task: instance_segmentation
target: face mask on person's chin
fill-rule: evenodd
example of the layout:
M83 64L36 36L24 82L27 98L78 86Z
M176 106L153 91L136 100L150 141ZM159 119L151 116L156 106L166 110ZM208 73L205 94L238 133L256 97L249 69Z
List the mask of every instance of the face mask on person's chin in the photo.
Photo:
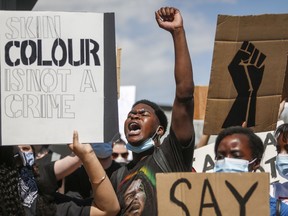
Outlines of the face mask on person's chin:
M224 159L218 160L215 162L214 171L215 172L230 172L234 173L241 172L249 172L249 165L256 161L256 158L250 162L247 160L242 159L230 158L225 157Z
M157 135L157 132L160 126L158 126L155 133L154 132L153 136L144 141L141 145L137 146L134 146L129 143L126 144L126 148L131 151L138 154L146 151L155 146L155 142L154 139Z

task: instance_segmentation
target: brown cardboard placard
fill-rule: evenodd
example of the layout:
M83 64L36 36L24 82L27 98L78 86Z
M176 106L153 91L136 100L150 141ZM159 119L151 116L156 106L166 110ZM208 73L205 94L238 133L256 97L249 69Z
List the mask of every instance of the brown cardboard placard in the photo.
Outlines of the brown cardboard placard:
M195 100L194 107L194 118L192 119L203 120L205 117L205 113L206 105L208 90L208 86L195 86L194 93L194 102Z
M244 16L237 16L219 15L218 18L211 72L206 109L203 134L217 134L224 128L235 125L241 125L245 120L248 127L252 127L255 132L273 131L276 127L278 112L282 94L287 61L288 43L288 14L264 14L266 15Z
M239 215L260 215L265 216L270 214L269 195L269 173L168 173L156 173L156 180L158 211L158 216L175 215L179 216L184 215L199 215L203 216L220 215L224 216Z
M285 77L284 82L282 94L282 101L284 98L287 102L288 100L288 64L287 64L286 67ZM288 63L288 56L287 57L287 63Z

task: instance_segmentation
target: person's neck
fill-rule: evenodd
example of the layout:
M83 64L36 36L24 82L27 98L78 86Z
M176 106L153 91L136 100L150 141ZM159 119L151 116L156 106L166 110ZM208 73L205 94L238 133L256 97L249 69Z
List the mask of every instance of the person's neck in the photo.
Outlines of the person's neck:
M139 153L134 153L133 151L133 161L134 163L142 160L148 156L153 154L154 150L154 147L151 148L146 151Z

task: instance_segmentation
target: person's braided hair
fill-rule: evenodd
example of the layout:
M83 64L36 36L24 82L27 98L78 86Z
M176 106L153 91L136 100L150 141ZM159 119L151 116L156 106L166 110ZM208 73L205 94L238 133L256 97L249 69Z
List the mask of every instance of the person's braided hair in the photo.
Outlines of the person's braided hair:
M13 146L0 146L0 216L25 216L25 213L21 198L20 199L18 184L19 186L19 166L14 159L14 155ZM56 205L51 197L45 195L38 191L36 211L36 216L54 216L56 213ZM36 181L37 181L40 175L35 175ZM35 174L38 172L34 172L34 176Z
M18 169L15 164L13 160L14 155L12 146L1 146L0 149L0 204L0 215L9 215L13 216L16 215L18 216L25 215L21 200L19 195L18 188L19 174Z

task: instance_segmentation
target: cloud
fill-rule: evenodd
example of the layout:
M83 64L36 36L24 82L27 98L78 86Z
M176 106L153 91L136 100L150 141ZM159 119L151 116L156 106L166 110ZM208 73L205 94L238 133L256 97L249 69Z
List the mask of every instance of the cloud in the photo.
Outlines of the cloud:
M159 101L164 104L172 104L174 95L174 80L173 76L174 66L174 53L171 35L158 27L153 17L151 17L142 23L136 19L130 27L124 27L125 31L121 28L121 35L118 30L117 45L122 48L121 84L126 85L137 85L137 98L145 98ZM201 55L208 52L212 53L215 31L215 24L211 24L203 14L199 12L192 13L188 10L183 12L184 22L186 30L186 34L190 49L191 56ZM138 30L134 28L138 26ZM205 74L200 72L199 74Z
M195 56L200 55L206 52L212 52L215 27L210 23L205 14L197 11L194 4L189 4L185 1L161 1L149 0L145 1L135 0L99 0L101 1L87 0L80 1L72 0L64 0L53 2L46 0L42 0L37 2L34 10L80 11L99 12L115 12L116 36L116 46L122 48L121 57L121 85L134 85L137 87L136 92L136 98L145 98L160 102L165 104L172 103L174 95L174 88L172 88L174 84L174 55L171 35L158 27L153 13L162 6L166 4L181 8L181 12L184 18L184 23L186 27L186 34L190 49L191 55Z
M261 3L263 0L256 0L252 2L247 0L156 0L108 0L81 0L64 0L58 1L38 0L33 10L72 11L107 12L115 12L116 42L117 46L122 48L121 65L121 85L134 85L137 87L136 92L137 99L146 98L162 103L171 103L174 96L174 80L173 76L174 60L174 54L171 36L163 30L158 27L154 17L154 11L162 6L171 5L180 9L184 19L187 40L192 58L194 71L195 84L208 84L210 72L216 26L217 14L236 10L240 14L244 12L246 7L255 13L262 8L270 8ZM280 1L277 1L280 9L275 9L272 11L278 11L286 7L281 6Z

